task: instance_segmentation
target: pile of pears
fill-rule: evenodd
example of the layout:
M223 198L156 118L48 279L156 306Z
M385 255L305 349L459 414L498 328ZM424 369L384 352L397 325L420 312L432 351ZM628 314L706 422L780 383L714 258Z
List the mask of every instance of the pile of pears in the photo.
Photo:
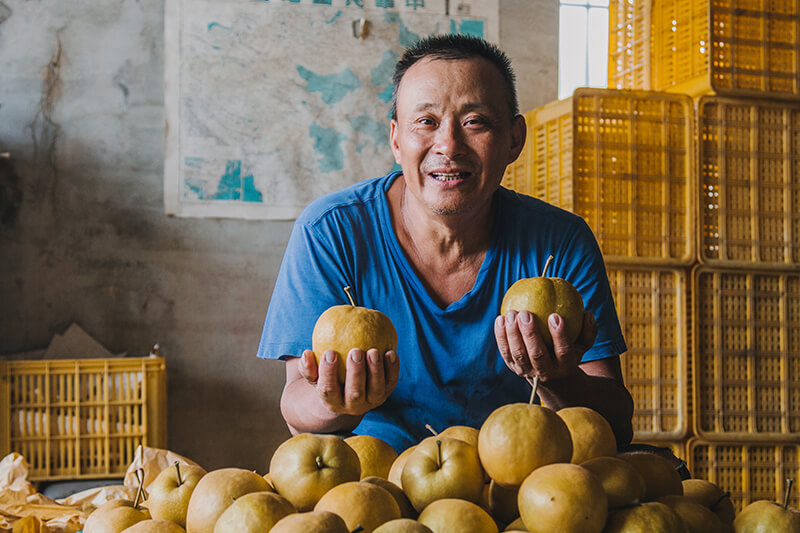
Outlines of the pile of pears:
M611 425L598 413L585 407L568 407L557 411L531 403L514 403L497 408L479 428L452 426L436 432L399 454L387 443L371 436L340 437L303 433L284 441L272 455L266 475L238 468L225 468L208 472L199 467L174 465L161 472L145 490L141 486L135 502L117 500L105 503L88 517L83 533L372 533L479 533L520 532L557 533L800 533L800 511L770 501L754 501L736 516L730 495L714 484L700 479L682 480L670 460L649 451L619 453ZM363 349L379 347L382 352L396 349L397 337L389 319L378 311L357 307L351 297L349 306L335 306L319 318L313 340L315 356L329 349L340 352L339 380L344 381L343 355L354 345ZM518 281L507 292L502 311L527 309L541 319L556 311L565 319L571 339L578 337L584 313L580 295L567 281L545 277L547 264L541 277ZM540 331L548 343L549 331Z
M383 440L368 436L341 437L303 433L285 440L272 455L266 475L238 468L225 468L208 472L196 466L174 465L164 470L141 492L143 503L115 500L102 505L88 517L83 533L256 533L351 533L357 531L383 533L492 533L505 532L618 533L713 533L800 532L800 512L772 502L753 502L736 516L730 496L712 482L696 479L682 480L670 460L649 452L617 453L616 440L607 421L595 411L582 407L570 407L555 411L540 405L518 403L502 406L490 414L480 429L458 425L436 432L399 454Z

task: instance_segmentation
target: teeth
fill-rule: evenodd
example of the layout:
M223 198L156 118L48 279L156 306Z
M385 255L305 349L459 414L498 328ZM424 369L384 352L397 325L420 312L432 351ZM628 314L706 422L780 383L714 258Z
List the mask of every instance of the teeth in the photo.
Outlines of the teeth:
M459 179L463 177L463 173L432 173L432 175L435 179L445 181Z

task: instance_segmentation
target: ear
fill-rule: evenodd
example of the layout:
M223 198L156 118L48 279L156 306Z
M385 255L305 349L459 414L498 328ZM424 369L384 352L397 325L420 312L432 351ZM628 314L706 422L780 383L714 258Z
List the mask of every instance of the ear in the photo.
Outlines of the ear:
M512 130L511 146L510 147L508 164L514 162L519 156L525 144L527 133L527 127L524 115L518 114L514 119Z
M397 129L398 127L396 119L392 119L390 125L390 146L394 156L395 162L399 165L401 165L400 154L400 150L399 145L397 141Z

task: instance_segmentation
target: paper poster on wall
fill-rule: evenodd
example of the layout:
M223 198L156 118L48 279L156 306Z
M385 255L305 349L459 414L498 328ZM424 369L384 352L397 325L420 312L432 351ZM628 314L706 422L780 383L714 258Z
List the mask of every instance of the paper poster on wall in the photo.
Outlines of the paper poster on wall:
M166 0L165 66L167 129L164 184L166 213L180 216L264 219L293 219L313 199L361 180L385 174L395 165L388 143L393 68L403 49L427 34L464 33L498 41L498 0Z

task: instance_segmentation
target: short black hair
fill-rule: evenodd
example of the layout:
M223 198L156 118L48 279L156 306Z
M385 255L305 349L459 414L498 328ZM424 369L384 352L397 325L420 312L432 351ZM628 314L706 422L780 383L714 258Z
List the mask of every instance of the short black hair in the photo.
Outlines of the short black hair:
M391 116L395 121L397 117L397 95L400 82L409 68L420 60L427 58L446 60L459 60L480 57L485 58L498 68L506 85L506 91L512 118L516 116L519 112L515 83L516 78L509 59L497 46L481 38L473 36L460 34L445 34L424 37L406 50L396 64L392 80L393 84Z

